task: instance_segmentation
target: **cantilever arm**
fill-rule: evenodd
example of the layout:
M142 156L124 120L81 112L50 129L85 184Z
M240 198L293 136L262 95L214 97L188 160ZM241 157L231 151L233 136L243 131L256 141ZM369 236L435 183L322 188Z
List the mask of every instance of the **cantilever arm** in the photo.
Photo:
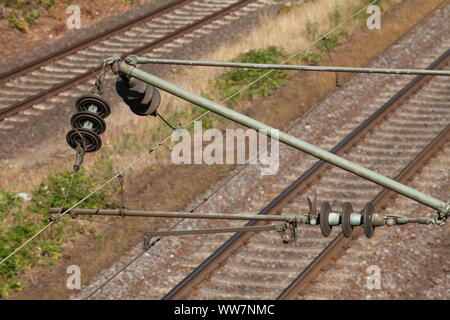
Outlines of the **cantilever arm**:
M116 71L138 79L208 110L249 128L260 131L263 134L280 141L288 145L334 165L386 188L439 211L441 216L445 219L450 215L450 203L435 198L431 196L364 167L311 144L267 125L233 110L191 92L137 68L135 65L131 65L125 62L118 61L111 67Z
M144 57L130 56L128 61L138 64L163 64L180 65L195 66L218 67L248 68L255 69L285 70L296 71L307 71L330 72L340 72L377 74L406 75L425 75L446 76L450 76L450 70L409 69L383 68L346 67L320 66L298 65L270 64L244 63L232 62L220 62L202 61L184 60L164 59L146 58Z

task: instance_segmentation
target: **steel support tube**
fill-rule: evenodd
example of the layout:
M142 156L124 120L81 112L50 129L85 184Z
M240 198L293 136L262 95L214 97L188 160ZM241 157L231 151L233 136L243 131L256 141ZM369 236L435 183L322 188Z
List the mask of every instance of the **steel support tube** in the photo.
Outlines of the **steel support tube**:
M264 216L248 214L233 214L211 213L180 212L151 211L120 209L82 209L76 208L70 210L68 213L75 216L79 215L100 216L119 216L142 217L146 217L183 218L206 219L244 220L284 221L284 222L288 222L293 220L297 221L302 220L307 221L307 215L266 215ZM54 208L50 208L48 212L53 213L65 212L68 209Z
M239 227L228 227L220 228L200 229L184 230L162 231L149 232L152 237L169 236L195 235L204 234L230 233L243 232L250 232L273 231L277 231L277 225L269 225L267 226L261 226Z
M118 61L116 67L113 66L113 70L117 70L129 76L136 78L183 99L249 128L257 130L263 134L278 140L288 145L334 165L386 188L396 192L446 214L450 211L450 205L438 199L396 181L348 160L331 153L314 145L271 127L265 124L198 95L148 73L124 62Z
M184 60L164 59L160 59L140 57L135 58L132 55L131 58L139 64L161 64L182 65L195 66L218 67L248 68L255 69L285 70L304 71L333 72L363 73L386 74L398 75L400 74L407 75L427 75L450 76L450 70L439 70L417 69L402 69L380 68L345 67L319 66L293 65L267 64L246 63L228 62L218 62L202 61Z

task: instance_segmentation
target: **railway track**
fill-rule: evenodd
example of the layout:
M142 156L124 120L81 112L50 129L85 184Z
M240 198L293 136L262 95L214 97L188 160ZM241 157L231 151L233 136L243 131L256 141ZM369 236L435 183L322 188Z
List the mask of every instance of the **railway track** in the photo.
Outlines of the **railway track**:
M300 236L295 244L287 246L281 242L278 235L271 233L254 234L250 233L237 233L223 244L192 272L163 297L163 299L287 299L295 297L305 287L342 247L348 244L351 238L344 238L340 232L334 231L330 238L323 238L315 227L301 226L299 230ZM332 152L404 182L410 178L434 152L449 139L450 107L450 85L443 78L416 77L398 92L386 103L343 140L333 148ZM382 191L376 185L329 165L322 161L318 161L263 209L257 214L277 214L307 211L305 199L298 196L307 192L317 191L321 199L330 201L338 212L343 202L350 201L355 209L362 208L365 203L373 201L377 209L381 209L393 195L389 192ZM436 61L431 64L429 68L443 68L448 65L449 54L448 45L444 44L436 50L445 51ZM247 225L257 225L259 222L251 222ZM218 240L212 240L211 248Z
M302 271L296 267L306 267L326 246L331 238L321 238L318 229L302 229L303 237L289 248L281 245L278 236L270 243L265 243L263 238L260 246L254 246L251 252L244 253L245 258L254 259L255 265L241 265L238 272L224 273L220 265L207 274L200 284L188 292L186 298L276 298ZM161 299L195 269L230 237L224 235L208 236L166 237L157 243L153 249L92 297L96 299ZM312 141L323 148L330 149L409 82L410 77L354 76L342 88L326 98L290 130L291 134L307 141ZM248 167L218 194L202 207L202 212L249 212L256 213L315 163L314 158L280 145L280 172L277 176L257 177L259 169L253 166ZM369 151L361 150L361 145L349 149L355 158L348 158L394 178L439 132L435 121L448 121L448 114L438 101L436 107L431 109L441 120L432 119L431 130L419 126L417 134L411 134L402 127L403 136L399 139L394 135L399 132L386 132L374 137L379 131L366 133L372 145L364 146ZM445 21L441 17L447 13L445 9L428 21L414 28L394 45L370 64L375 67L408 67L425 68L450 46L447 39L438 27ZM358 209L375 197L382 189L361 179L356 181L333 167L324 171L318 183L332 181L328 184L314 185L296 193L288 206L277 210L290 213L307 210L304 194L313 191L318 191L320 200L331 200L333 208L339 210L341 202L350 201ZM85 297L141 250L140 246L129 252L127 256L108 268L85 288L78 298ZM426 87L425 96L417 98L419 105L427 105L429 99L435 101L445 88L439 83L436 88ZM205 222L184 220L178 227L182 229L216 227L217 225ZM314 254L305 254L304 261L290 260L286 257L304 255L310 248L297 248L305 245L302 241L317 244ZM272 290L277 285L275 292L255 295L249 282L264 289ZM420 110L416 108L413 112L402 110L408 122L412 116L420 117ZM277 254L278 250L285 256L276 263L265 254ZM258 283L251 275L277 279ZM279 268L283 279L273 278L272 270ZM216 289L206 287L216 281L224 285ZM262 234L249 239L250 244L261 238ZM237 295L234 290L236 285L242 286ZM220 226L242 226L231 223ZM224 267L235 256L224 261ZM380 136L387 141L380 143ZM168 228L174 221L167 221ZM377 127L384 125L383 119ZM243 281L247 276L251 281ZM228 288L230 292L224 292L224 288ZM200 195L198 202L204 200ZM333 177L340 179L336 182Z
M110 56L118 55L139 54L151 57L159 57L172 50L192 41L196 37L195 32L201 32L206 25L211 30L219 28L224 24L230 23L251 11L255 11L264 6L274 4L269 0L183 0L173 2L138 18L131 20L93 36L64 49L0 75L0 120L4 120L46 100L79 84L95 78L94 73L100 71L103 66L99 62Z
M288 295L279 298L290 299L312 299L316 300L331 299L387 299L391 300L418 299L445 299L449 297L448 284L448 246L440 245L448 236L448 228L421 228L412 225L394 230L387 228L377 230L377 234L369 241L363 237L356 235L345 249L338 252L338 258L334 259L317 274L314 280L295 294L295 289ZM450 162L450 140L443 146L441 151L437 151L428 162L409 182L409 186L423 190L438 197L446 198L450 196L449 172ZM386 211L390 213L399 212L410 212L415 216L430 215L429 209L415 202L410 201L403 197L396 197L387 206ZM380 285L379 289L371 290L368 286L369 267L378 267L381 272Z
M357 235L353 235L349 238L344 237L343 233L339 233L331 242L291 283L277 298L281 300L297 298L302 291L314 280L324 267L331 262L332 259L337 257L341 250L351 243L351 241L362 235L359 231ZM435 139L396 176L395 180L405 183L413 177L422 167L440 148L444 147L450 138L450 126L447 126ZM376 211L380 212L387 207L391 199L396 194L391 191L384 189L371 201Z

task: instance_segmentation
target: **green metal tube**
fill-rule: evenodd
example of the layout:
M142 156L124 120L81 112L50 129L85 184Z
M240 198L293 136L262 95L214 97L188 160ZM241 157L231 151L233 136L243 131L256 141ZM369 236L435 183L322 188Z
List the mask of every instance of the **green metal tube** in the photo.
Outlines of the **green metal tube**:
M123 73L136 78L208 110L247 127L257 130L264 134L295 148L325 161L377 184L437 210L446 214L450 211L450 206L444 202L431 196L414 189L357 164L336 155L302 140L294 137L286 133L277 130L265 124L223 106L159 78L124 62L117 62L117 69Z
M153 237L166 236L178 236L189 235L210 234L225 233L248 232L273 231L276 231L277 225L270 225L266 226L262 226L240 227L229 227L219 228L201 229L183 230L165 231L161 231L149 232Z
M213 219L238 220L251 220L274 221L281 221L285 222L303 220L307 220L307 215L265 215L243 214L208 213L184 212L149 211L140 210L118 209L86 209L74 208L69 211L69 214L77 215L120 216L143 217L152 217L175 218ZM67 210L59 208L50 208L48 212L51 213L59 213Z
M333 72L367 73L386 74L420 75L427 75L450 76L450 70L438 70L416 69L401 69L379 68L344 67L320 66L290 65L268 64L245 63L227 62L194 61L190 60L157 59L132 56L138 64L164 64L183 65L196 66L219 67L233 67L242 68L265 69L287 70L306 71Z

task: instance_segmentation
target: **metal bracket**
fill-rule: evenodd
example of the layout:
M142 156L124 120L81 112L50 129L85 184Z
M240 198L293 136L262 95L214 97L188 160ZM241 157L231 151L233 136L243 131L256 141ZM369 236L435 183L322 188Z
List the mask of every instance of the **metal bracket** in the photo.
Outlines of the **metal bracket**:
M117 62L121 60L121 56L120 56L116 55L118 56L113 56L105 59L104 61L105 65L112 65Z
M289 231L283 235L282 236L282 241L287 244L297 239L297 222L290 222L286 225L285 223L284 227L284 231Z
M275 226L275 231L278 232L285 232L287 229L286 224L280 224Z
M128 64L134 66L136 66L138 62L138 56L134 55L130 55L126 57L124 61Z
M308 217L308 223L311 225L316 225L317 223L318 218L317 209L317 193L314 194L314 198L311 202L311 200L308 196L307 198L309 210Z
M153 234L151 233L147 233L144 235L143 246L143 250L146 251L150 248L150 241L153 237Z
M450 216L450 202L447 202L444 207L444 209L437 212L437 216L435 219L435 223L440 226L445 225L445 224L447 220Z
M380 215L384 221L383 225L392 226L397 225L401 225L410 223L423 224L427 225L432 224L439 224L433 218L429 217L409 217L401 215L392 214L388 214L382 215L380 213Z
M269 231L284 232L290 228L285 224L279 224L275 225L252 226L236 227L213 228L203 229L197 229L166 231L155 231L144 234L143 249L147 251L150 247L150 242L151 238L159 236L175 236L194 235L209 234L224 233L247 232L254 232ZM290 235L284 235L282 239L287 236L290 240L292 239ZM291 224L294 225L294 223Z
M51 216L50 215L49 220L50 222L57 223L60 221L61 217L61 215L60 214L56 214Z

